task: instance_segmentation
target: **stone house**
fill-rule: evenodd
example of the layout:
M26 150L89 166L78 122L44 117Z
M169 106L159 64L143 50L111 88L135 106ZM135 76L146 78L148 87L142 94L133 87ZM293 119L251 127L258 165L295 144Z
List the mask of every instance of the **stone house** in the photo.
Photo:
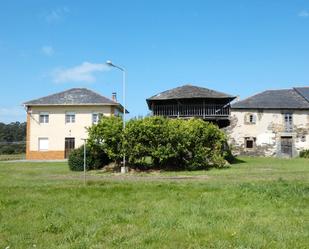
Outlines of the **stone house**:
M226 129L231 144L233 149L237 154L267 156L290 157L296 157L300 151L305 149L309 149L309 87L299 87L299 88L275 90L268 90L232 104L231 109L231 124Z
M87 127L98 122L101 116L122 115L123 107L116 101L116 94L110 99L92 91L84 88L74 88L62 92L26 102L24 104L27 114L27 126L26 135L27 139L26 146L26 159L38 159L42 160L57 159L62 159L67 158L71 150L80 146L83 144L83 139L87 138Z

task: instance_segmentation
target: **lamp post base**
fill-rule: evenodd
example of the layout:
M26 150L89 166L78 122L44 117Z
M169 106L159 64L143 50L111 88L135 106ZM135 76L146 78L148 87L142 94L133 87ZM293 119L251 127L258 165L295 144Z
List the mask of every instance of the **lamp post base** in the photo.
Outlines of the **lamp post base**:
M124 166L122 166L121 169L121 173L124 174L129 172L129 168Z

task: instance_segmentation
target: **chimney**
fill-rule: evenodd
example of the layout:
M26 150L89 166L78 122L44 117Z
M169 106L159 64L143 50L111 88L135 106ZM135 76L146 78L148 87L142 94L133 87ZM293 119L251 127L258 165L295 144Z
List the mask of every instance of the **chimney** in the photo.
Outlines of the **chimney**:
M112 100L116 102L117 102L117 94L118 93L114 92L112 94Z

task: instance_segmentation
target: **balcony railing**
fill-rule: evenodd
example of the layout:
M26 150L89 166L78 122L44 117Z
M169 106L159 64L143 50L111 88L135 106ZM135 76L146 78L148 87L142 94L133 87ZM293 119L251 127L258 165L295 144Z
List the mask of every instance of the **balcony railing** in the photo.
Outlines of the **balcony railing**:
M211 117L228 117L230 114L230 108L231 107L227 106L212 104L180 104L182 105L174 104L169 104L165 105L154 105L153 108L153 115L158 116L181 117L200 117L204 118Z

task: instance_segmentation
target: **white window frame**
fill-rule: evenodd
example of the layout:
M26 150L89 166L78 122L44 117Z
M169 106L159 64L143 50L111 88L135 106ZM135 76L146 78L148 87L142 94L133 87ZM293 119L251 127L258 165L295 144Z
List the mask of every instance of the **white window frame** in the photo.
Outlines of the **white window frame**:
M40 112L39 115L39 123L41 124L45 124L49 123L49 113L47 112ZM43 117L42 119L41 121L41 117Z
M49 138L45 137L39 137L38 140L38 151L48 151L49 149ZM45 141L44 140L46 141L44 148L41 147L43 147L41 143L41 141Z
M93 112L92 115L92 124L98 124L98 123L100 120L104 115L102 112ZM96 120L94 120L94 116L96 115Z
M75 123L76 121L76 116L75 112L66 112L65 117L65 121L66 125L68 123Z
M256 124L256 114L252 113L247 113L245 116L245 123L248 124Z
M292 132L293 130L293 113L289 112L290 113L284 113L283 116L283 120L286 133L287 132Z

